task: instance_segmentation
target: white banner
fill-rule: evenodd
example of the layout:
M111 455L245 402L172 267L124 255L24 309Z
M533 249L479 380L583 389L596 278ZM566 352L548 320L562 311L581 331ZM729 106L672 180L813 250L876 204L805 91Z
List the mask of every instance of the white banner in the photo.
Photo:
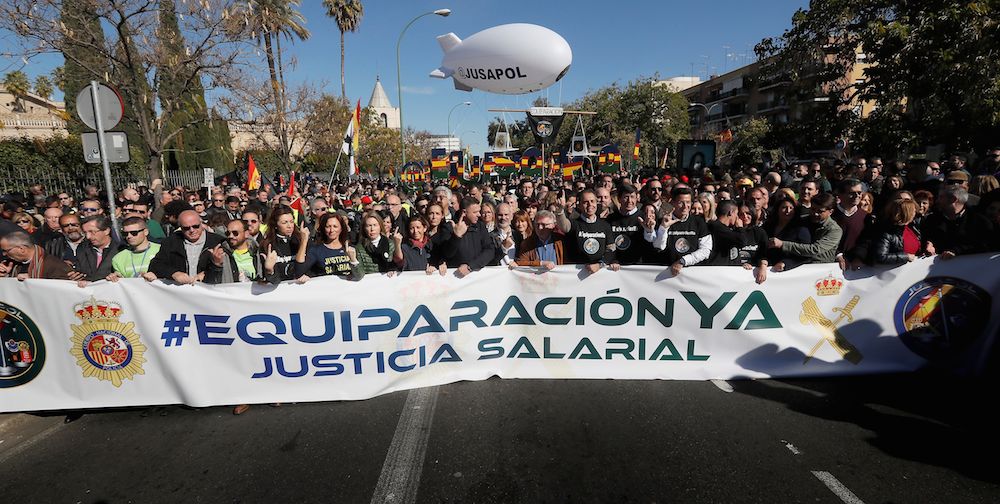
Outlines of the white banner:
M486 269L463 279L410 273L391 278L374 275L355 283L335 278L316 278L306 284L179 286L133 280L95 283L81 289L71 282L0 279L0 412L168 404L199 406L362 399L398 390L497 376L509 378L718 379L860 374L909 371L930 362L979 364L998 327L1000 256L983 255L947 261L924 259L899 268L842 273L835 265L812 265L769 276L764 285L754 284L752 272L732 267L694 267L675 278L661 267L630 267L618 272L603 270L588 276L570 265L547 273Z

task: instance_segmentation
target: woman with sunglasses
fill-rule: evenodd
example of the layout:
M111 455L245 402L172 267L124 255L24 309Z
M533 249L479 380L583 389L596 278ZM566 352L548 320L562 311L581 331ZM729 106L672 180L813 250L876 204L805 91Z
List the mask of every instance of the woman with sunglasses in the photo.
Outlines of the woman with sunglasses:
M15 224L30 235L34 236L37 229L34 220L29 214L22 212L18 212L13 215L12 220Z

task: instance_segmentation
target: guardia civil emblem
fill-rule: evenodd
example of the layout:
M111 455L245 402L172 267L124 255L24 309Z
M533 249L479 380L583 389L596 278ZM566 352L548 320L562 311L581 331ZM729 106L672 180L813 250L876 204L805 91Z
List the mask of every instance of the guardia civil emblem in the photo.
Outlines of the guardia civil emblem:
M70 326L73 332L71 353L77 360L77 364L82 368L84 377L95 377L99 380L112 382L115 387L120 387L125 379L131 379L138 374L144 374L142 364L146 361L143 356L146 348L141 342L133 322L124 322L120 320L123 313L121 306L116 303L91 299L74 306L75 315L81 320L82 324Z

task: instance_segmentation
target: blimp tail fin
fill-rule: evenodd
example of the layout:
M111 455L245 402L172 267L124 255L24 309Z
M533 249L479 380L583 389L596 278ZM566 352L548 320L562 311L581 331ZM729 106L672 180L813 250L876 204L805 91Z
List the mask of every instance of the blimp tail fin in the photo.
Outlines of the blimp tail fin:
M433 78L444 79L450 77L454 72L451 70L444 67L439 68L434 70L428 75Z
M438 41L442 49L442 51L446 53L462 43L462 40L458 36L453 33L450 33L436 37Z
M455 79L453 79L454 87L457 90L465 91L470 92L474 89L473 88L462 83Z

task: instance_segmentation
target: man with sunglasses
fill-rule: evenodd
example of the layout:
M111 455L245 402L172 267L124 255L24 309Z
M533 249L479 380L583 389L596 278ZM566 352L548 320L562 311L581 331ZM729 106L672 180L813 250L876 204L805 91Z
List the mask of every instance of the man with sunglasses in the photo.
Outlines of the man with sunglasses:
M980 201L980 197L974 194L968 193L969 189L969 182L970 178L968 172L961 170L954 170L947 173L945 180L945 185L949 187L959 187L965 190L968 195L966 206L971 207L975 207L979 205Z
M261 216L257 211L249 209L243 212L241 218L246 224L248 229L247 231L248 239L252 240L258 244L262 243L264 237L264 233L261 229L261 225L263 224Z
M259 252L258 243L249 237L249 229L247 223L239 218L228 221L226 228L226 241L221 245L224 255L221 265L221 272L218 279L219 283L249 282L263 279L265 270Z
M141 277L149 281L156 280L156 275L148 271L150 263L160 249L160 245L149 241L149 233L146 220L139 216L129 216L122 222L122 234L129 248L118 252L112 259L113 272L105 278L110 281L116 281L121 278L137 278Z
M146 224L147 231L149 240L155 243L160 243L165 239L166 235L160 223L150 219L149 207L145 203L139 202L128 202L123 205L123 217L127 219L134 216L143 219Z
M100 215L104 213L103 207L99 201L95 199L86 199L80 202L79 212L83 218L85 218L96 215Z
M661 213L661 209L663 192L663 186L661 181L657 179L650 179L643 188L644 195L642 204L650 204L654 206L658 214Z
M74 198L66 192L60 192L57 197L58 197L63 213L72 213L76 211Z
M200 215L189 207L177 216L178 230L164 240L159 251L150 263L149 270L159 278L171 280L180 284L192 284L199 280L208 283L218 283L218 278L221 273L222 261L224 253L222 247L223 237L205 230Z
M862 183L856 179L844 179L837 186L837 195L838 203L832 217L843 232L837 252L842 254L853 249L867 226L871 224L869 214L859 206L863 192Z
M66 263L71 266L76 264L79 247L84 240L84 236L82 232L80 216L72 213L63 215L59 218L59 222L61 237L50 240L44 245L46 253L63 260Z

